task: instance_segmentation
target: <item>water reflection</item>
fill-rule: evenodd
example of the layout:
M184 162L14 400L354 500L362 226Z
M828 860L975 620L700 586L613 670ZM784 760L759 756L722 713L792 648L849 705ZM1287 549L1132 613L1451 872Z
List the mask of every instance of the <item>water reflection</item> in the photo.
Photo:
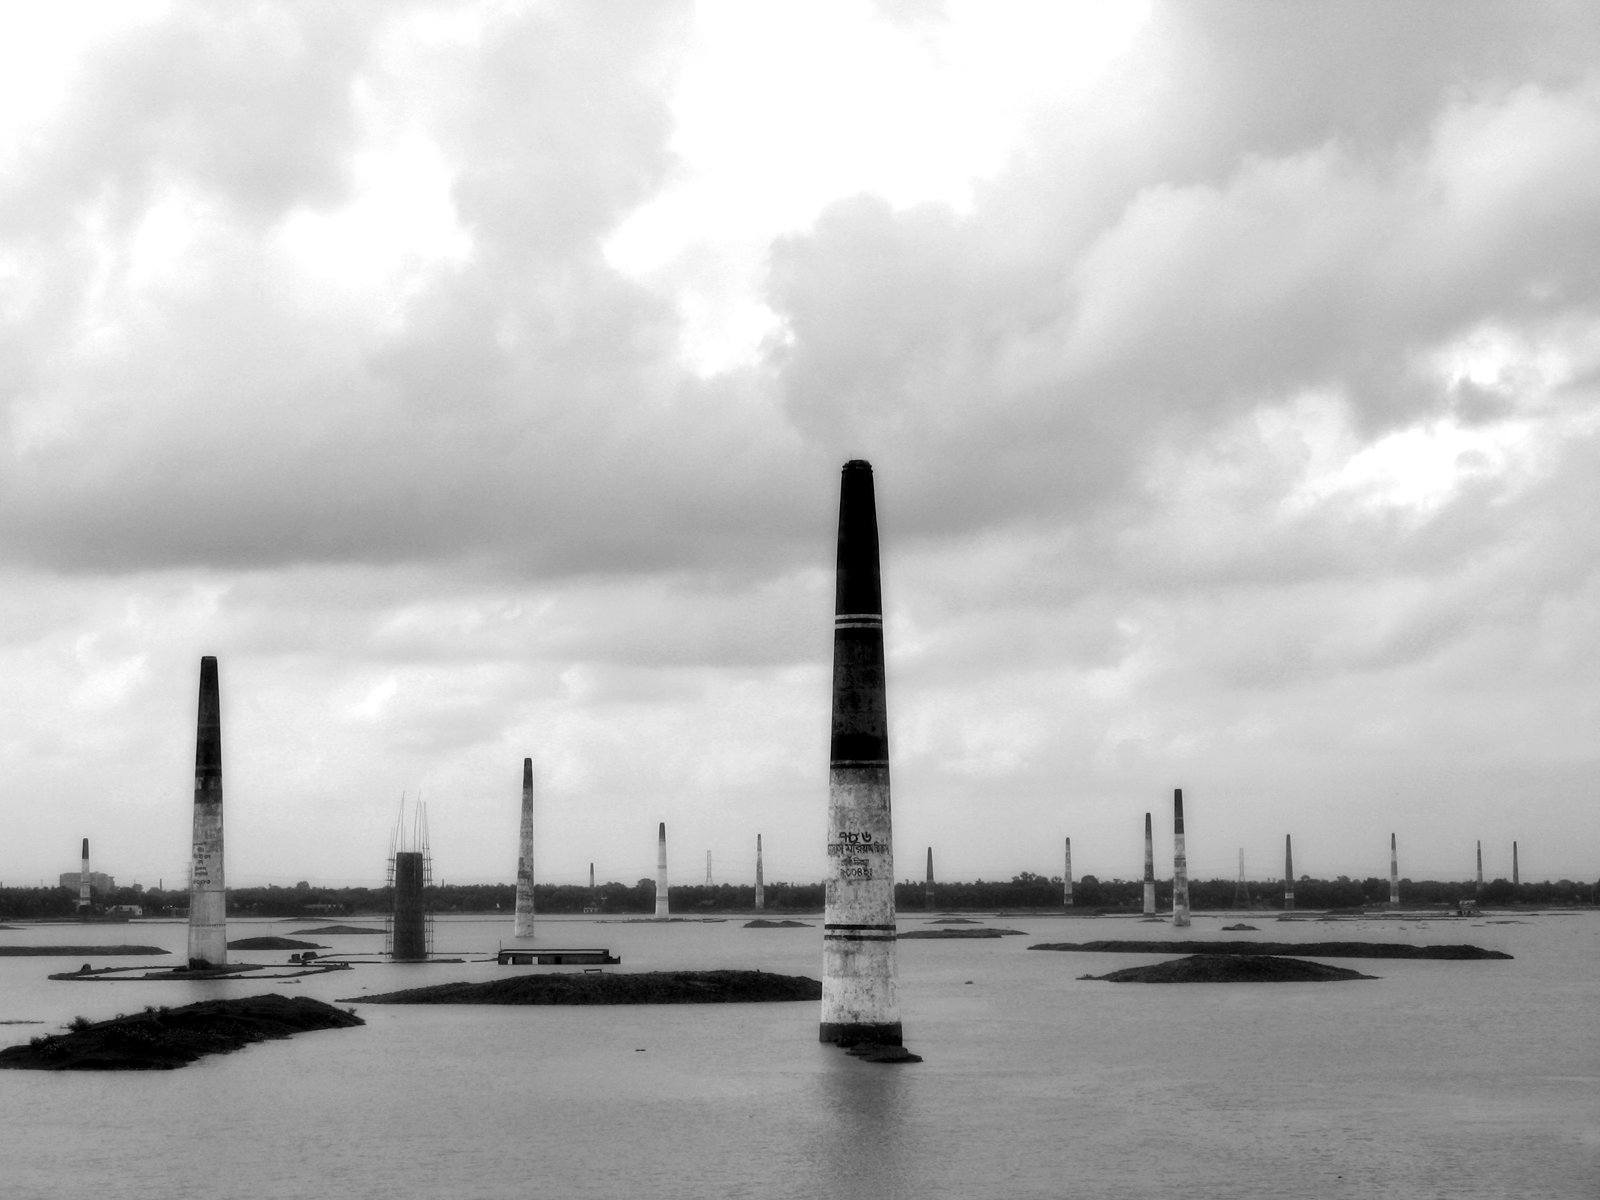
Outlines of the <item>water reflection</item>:
M863 1062L834 1047L822 1046L822 1050L833 1058L816 1077L820 1101L813 1110L823 1118L814 1129L810 1147L811 1158L819 1167L818 1187L825 1196L864 1196L899 1197L917 1175L908 1124L908 1108L913 1102L907 1072L923 1069L921 1064L875 1064Z

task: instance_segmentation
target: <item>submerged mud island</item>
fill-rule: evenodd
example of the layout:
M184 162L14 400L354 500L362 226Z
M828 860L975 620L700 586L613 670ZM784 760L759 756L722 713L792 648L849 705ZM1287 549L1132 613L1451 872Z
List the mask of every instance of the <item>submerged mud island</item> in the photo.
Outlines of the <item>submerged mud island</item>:
M1004 928L986 927L965 929L947 929L911 931L897 935L900 940L917 939L937 940L990 939L1008 936L1026 936L1025 931Z
M116 945L21 945L0 947L0 957L24 956L87 957L165 955L168 951L159 947L139 945L120 944Z
M1206 954L1119 970L1101 976L1085 975L1079 979L1113 982L1170 983L1285 982L1326 982L1376 979L1350 969L1297 959L1265 955Z
M1045 943L1029 946L1028 950L1078 951L1100 953L1165 953L1249 956L1329 957L1397 959L1476 960L1490 959L1511 960L1510 954L1463 944L1426 946L1373 942L1332 942L1300 943L1232 941L1133 941L1105 940L1085 943Z
M806 977L743 970L661 971L657 972L526 974L479 983L448 983L374 995L342 998L339 1003L553 1005L601 1005L776 1002L815 1000L823 995L820 982Z
M360 1018L316 999L269 994L247 998L203 1001L178 1008L148 1008L141 1012L94 1023L78 1017L64 1034L36 1037L27 1044L0 1049L0 1069L65 1070L170 1070L185 1066L206 1055L231 1052L254 1042L284 1038L302 1032L364 1025Z

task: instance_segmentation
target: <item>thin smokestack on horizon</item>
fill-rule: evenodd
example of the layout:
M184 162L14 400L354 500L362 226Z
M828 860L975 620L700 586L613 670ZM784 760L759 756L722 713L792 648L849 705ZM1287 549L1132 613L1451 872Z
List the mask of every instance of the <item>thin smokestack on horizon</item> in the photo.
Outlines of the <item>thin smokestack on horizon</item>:
M1396 836L1392 831L1391 836L1390 892L1389 902L1392 907L1400 905L1399 876L1397 858L1397 843Z
M1174 927L1186 927L1190 926L1189 893L1187 873L1185 833L1182 792L1180 788L1174 790L1174 882L1172 923Z
M927 849L926 871L924 900L926 909L932 911L935 905L933 851L930 845Z
M1518 843L1513 840L1513 857L1512 884L1514 888L1520 885L1520 880L1518 850Z
M1071 840L1068 836L1065 840L1064 860L1063 897L1064 907L1073 907L1073 878L1071 854Z
M81 867L79 881L79 892L78 907L82 910L89 910L92 905L92 896L90 882L90 862L89 841L86 836L82 839L81 854Z
M754 898L756 911L764 910L764 887L762 835L758 833L756 840L756 869Z
M524 758L522 780L521 813L513 937L530 939L535 933L533 831L534 776L532 758Z
M1284 909L1291 912L1294 908L1294 872L1292 858L1292 844L1291 835L1285 834L1284 896Z
M1144 916L1154 916L1156 911L1156 888L1155 883L1152 820L1152 814L1147 811L1145 815L1145 824L1143 912Z
M201 658L197 721L196 752L187 962L191 969L217 968L227 964L226 901L224 862L223 791L218 663L214 655Z
M661 822L658 829L658 850L657 879L654 914L658 918L666 918L669 914L667 871L666 829L665 823Z
M1481 900L1484 887L1481 839L1476 844L1476 875L1475 894Z
M708 888L713 885L712 864L712 851L708 849L706 852L706 875L705 884Z
M841 471L836 577L821 1016L818 1039L829 1043L901 1046L903 1030L897 1004L896 928L881 576L873 474L869 463L852 459Z

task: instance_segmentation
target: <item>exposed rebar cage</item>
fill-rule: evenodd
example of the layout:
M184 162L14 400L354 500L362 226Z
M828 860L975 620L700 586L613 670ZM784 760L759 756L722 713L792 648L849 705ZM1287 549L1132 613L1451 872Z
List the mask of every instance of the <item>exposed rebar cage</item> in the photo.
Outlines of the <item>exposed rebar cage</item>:
M392 903L385 919L385 953L395 961L426 961L433 953L433 918L425 899L427 889L433 886L425 806L419 800L412 814L409 833L406 828L405 801L402 794L400 812L391 835L387 877Z

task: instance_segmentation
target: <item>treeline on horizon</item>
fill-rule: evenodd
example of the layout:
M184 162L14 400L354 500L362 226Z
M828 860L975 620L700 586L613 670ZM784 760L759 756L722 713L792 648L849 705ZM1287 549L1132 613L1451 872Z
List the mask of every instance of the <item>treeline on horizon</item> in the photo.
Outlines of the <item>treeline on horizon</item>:
M313 920L389 912L393 893L387 888L316 886L304 881L291 886L228 888L227 911L230 916ZM908 915L920 912L1063 908L1063 880L1024 872L1008 881L935 882L930 907L924 882L901 882L895 888L896 910ZM1595 904L1600 885L1566 879L1514 885L1504 877L1485 884L1480 897L1472 881L1400 881L1403 906L1455 906L1466 901L1488 906ZM595 886L535 884L535 910L546 914L652 914L656 883L642 878L632 886L613 881ZM1301 877L1295 884L1295 909L1323 910L1386 907L1389 880L1372 876L1358 881L1342 875L1333 881ZM515 887L508 883L434 885L425 890L425 906L434 913L509 913L514 909ZM753 884L671 886L669 909L675 915L755 912ZM77 916L78 890L59 887L0 888L0 920ZM1089 874L1073 882L1074 910L1136 913L1142 909L1143 883L1137 880L1101 880ZM146 917L176 916L187 912L188 891L129 888L93 894L94 912L106 912L117 906L137 906ZM824 905L823 883L768 883L764 889L764 912L820 913ZM1191 910L1237 910L1238 880L1191 880ZM1282 880L1247 883L1247 908L1277 911L1283 908ZM1156 882L1158 911L1171 911L1171 879Z

